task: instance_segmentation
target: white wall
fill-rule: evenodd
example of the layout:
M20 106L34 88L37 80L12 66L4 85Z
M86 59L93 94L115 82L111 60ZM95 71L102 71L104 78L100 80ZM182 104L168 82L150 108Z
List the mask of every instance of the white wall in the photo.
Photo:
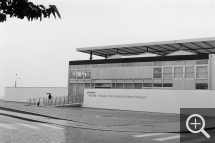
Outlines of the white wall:
M6 87L5 90L4 101L10 101L23 102L27 102L28 98L34 98L47 97L49 96L45 93L51 93L53 97L56 96L64 96L68 95L68 89L63 87Z
M180 113L180 108L215 108L215 90L161 90L153 89L155 90L141 89L84 89L84 100L83 107L114 109L124 110L143 111L156 112L169 113ZM120 98L116 97L116 95L125 96ZM128 98L129 95L135 98Z
M210 55L210 59L209 63L210 61L209 65L210 63L209 68L210 68L209 73L209 89L215 89L215 54L210 54L209 57Z

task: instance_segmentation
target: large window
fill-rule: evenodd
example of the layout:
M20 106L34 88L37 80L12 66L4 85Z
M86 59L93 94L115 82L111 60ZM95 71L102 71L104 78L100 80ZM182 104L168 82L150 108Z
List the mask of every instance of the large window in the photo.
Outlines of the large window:
M70 79L76 79L76 70L70 70Z
M76 76L77 74L77 79L83 79L84 78L84 74L83 70L77 70Z
M87 71L86 69L84 75L85 77L83 78L87 79L91 79L91 70L89 68Z
M197 66L196 69L196 78L202 78L207 79L208 77L208 70L207 66Z
M153 76L155 78L162 78L162 68L160 67L156 67L155 69L154 67Z

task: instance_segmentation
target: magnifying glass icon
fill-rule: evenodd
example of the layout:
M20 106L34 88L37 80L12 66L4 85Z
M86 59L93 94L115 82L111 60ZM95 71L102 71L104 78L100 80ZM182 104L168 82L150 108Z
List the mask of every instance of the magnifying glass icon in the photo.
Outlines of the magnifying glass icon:
M210 138L210 136L204 129L205 125L205 121L203 117L201 115L197 114L193 114L189 116L186 121L186 126L188 130L192 133L198 133L202 132L207 138ZM191 118L194 118L192 117L197 117L201 119L202 121L202 126L201 124L202 127L198 130L196 131L191 129L189 124L189 122ZM195 125L196 128L196 125L200 125L201 123L196 122L196 118L195 118L195 122L194 123L190 123L191 124Z

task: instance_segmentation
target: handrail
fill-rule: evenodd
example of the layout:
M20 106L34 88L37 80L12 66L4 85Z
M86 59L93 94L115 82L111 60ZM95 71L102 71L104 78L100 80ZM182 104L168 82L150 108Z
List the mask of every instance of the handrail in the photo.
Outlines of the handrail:
M83 100L82 96L78 95L80 96L53 96L52 99L48 99L48 97L31 98L30 97L27 101L28 105L32 105L43 106L51 106L62 105L75 103L79 103L83 102ZM38 104L39 101L39 105Z

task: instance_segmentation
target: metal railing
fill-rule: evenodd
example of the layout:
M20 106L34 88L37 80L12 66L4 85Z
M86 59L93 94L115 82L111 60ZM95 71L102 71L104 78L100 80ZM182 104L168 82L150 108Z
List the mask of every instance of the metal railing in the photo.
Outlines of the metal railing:
M33 105L38 106L38 102L39 102L39 106L52 106L61 105L70 104L77 103L81 103L83 102L83 98L82 97L84 96L59 96L55 97L52 97L52 99L48 99L47 97L35 98L29 98L27 102L29 106L30 105Z

